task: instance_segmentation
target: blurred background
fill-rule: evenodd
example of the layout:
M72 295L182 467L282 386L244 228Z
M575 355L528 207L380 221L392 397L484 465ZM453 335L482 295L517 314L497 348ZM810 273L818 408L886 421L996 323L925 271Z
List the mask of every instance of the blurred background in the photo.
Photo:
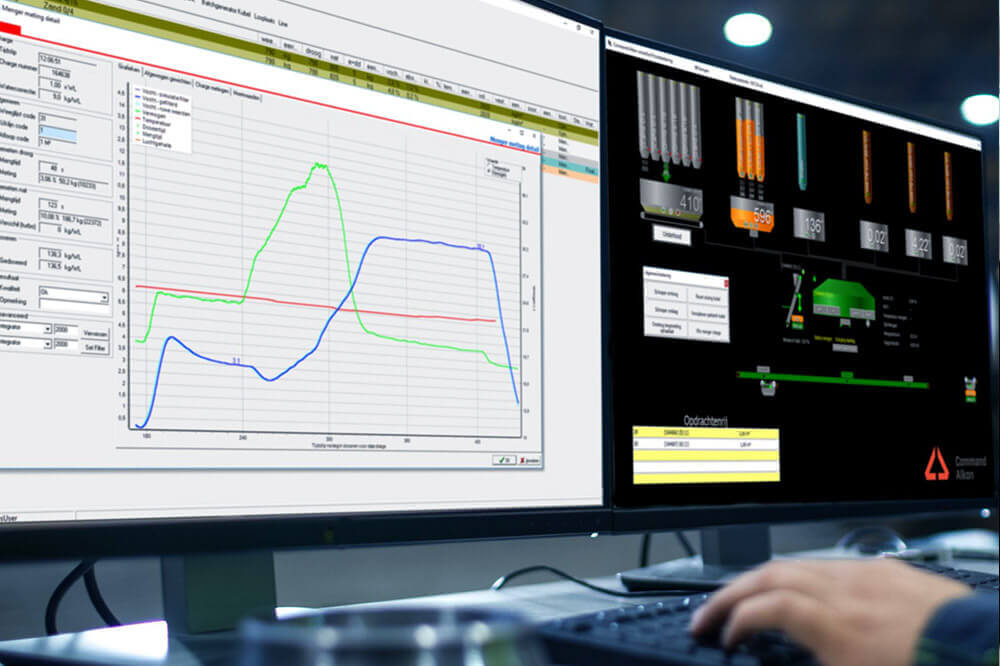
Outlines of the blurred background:
M998 224L998 123L978 126L966 122L960 110L963 99L975 94L998 94L998 4L989 0L953 0L947 4L920 0L838 0L834 2L701 0L559 0L558 4L603 20L609 26L785 78L897 109L976 135L984 139L987 187L986 213L996 248ZM627 535L404 546L372 549L295 551L276 554L278 602L286 606L322 606L482 588L507 571L531 564L550 564L583 576L607 575L637 565L640 537ZM55 585L76 563L51 563L0 566L0 640L43 634L44 606ZM159 562L153 558L101 561L96 570L109 604L124 622L161 618ZM775 528L773 538L776 551L828 547L859 522L787 525ZM722 29L728 18L740 12L758 12L769 19L774 30L768 42L750 49L727 42ZM971 513L950 519L889 521L907 538L965 526L997 529L996 516L986 521ZM81 584L68 593L60 617L60 630L72 631L99 626L100 620L90 606ZM653 539L652 561L682 556L683 552L669 533Z

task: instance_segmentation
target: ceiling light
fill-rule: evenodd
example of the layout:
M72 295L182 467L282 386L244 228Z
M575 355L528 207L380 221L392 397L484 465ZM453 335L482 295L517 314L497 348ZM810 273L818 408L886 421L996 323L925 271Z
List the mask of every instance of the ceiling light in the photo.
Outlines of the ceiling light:
M728 41L739 46L750 47L761 45L770 39L772 32L772 25L766 17L755 13L742 13L733 16L727 20L724 26L724 34Z
M1000 100L997 96L988 94L978 94L966 98L961 104L961 113L965 120L970 123L976 125L986 125L997 122L1000 111Z

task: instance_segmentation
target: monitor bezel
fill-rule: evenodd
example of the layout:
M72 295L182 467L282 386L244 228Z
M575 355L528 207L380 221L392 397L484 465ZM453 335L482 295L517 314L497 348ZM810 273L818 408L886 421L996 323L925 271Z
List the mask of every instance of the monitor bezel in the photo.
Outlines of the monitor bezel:
M617 533L627 533L697 528L741 524L766 524L824 520L980 511L985 508L996 510L1000 496L1000 487L995 474L993 497L920 500L880 500L848 502L787 503L751 503L735 505L659 505L642 507L618 506L615 502L614 438L612 433L606 443L607 453L611 453L611 509L613 517L613 530ZM726 69L749 76L887 113L949 131L982 142L982 138L963 129L886 106L770 74L728 61L670 45L605 26L601 45L602 71L606 71L608 39L615 39ZM1000 351L998 347L998 293L997 276L1000 251L995 242L991 245L987 224L985 150L980 151L985 241L984 246L989 332L990 382L994 399L992 425L993 458L995 470L999 453L1000 407L997 390L1000 383ZM605 196L603 219L610 220L609 198ZM606 174L613 168L605 154L602 172ZM605 416L606 423L611 422L612 414ZM602 81L602 90L606 91L606 81ZM610 354L610 337L606 342Z
M240 516L24 523L0 527L0 562L77 557L138 556L231 551L254 549L279 550L321 547L331 548L532 537L696 528L729 524L793 522L864 517L968 512L997 506L998 492L995 482L993 498L798 504L751 504L716 506L664 506L624 508L613 505L613 453L609 333L611 329L607 308L602 308L602 504L582 507L461 511ZM603 26L599 21L543 0L522 0L529 4L598 30L601 134L601 230L602 304L610 298L608 266L607 135L604 129L606 113L605 81L606 41L608 37L635 43L864 106L978 138L962 129L879 105L762 72ZM998 396L997 299L996 268L1000 254L996 247L985 247L991 319L991 379L994 396ZM994 461L997 457L1000 406L993 404Z
M610 436L610 423L603 422L601 436L601 469L602 499L600 505L587 506L397 512L376 512L293 514L273 514L253 516L215 516L172 518L34 522L0 526L0 562L85 557L140 556L234 551L258 549L271 550L323 547L377 546L431 542L551 536L591 535L611 530L610 495L610 449L604 445ZM601 21L543 0L518 0L597 31L598 85L604 85L604 33ZM601 303L608 302L606 207L603 200L607 187L604 168L600 172ZM607 309L602 307L602 339L600 349L602 368L602 415L609 415L610 368L606 345L608 321ZM604 118L604 95L600 95L599 121ZM603 161L606 152L602 130L599 149Z

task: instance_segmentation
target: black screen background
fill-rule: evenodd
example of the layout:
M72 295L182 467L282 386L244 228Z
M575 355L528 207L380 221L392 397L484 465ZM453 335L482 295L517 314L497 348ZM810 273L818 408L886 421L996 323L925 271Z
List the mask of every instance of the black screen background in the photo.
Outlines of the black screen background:
M991 497L994 493L989 351L981 163L981 153L609 51L606 57L610 280L610 343L614 421L614 503L618 506L669 506ZM701 86L702 169L671 167L671 183L702 188L704 195L703 231L694 230L691 248L652 241L651 222L640 219L639 178L657 178L660 164L639 157L636 79L637 70ZM693 484L637 486L632 483L632 426L682 427L684 415L728 417L730 428L780 428L781 482L770 483ZM813 274L859 281L875 296L878 309L884 294L904 303L916 298L913 314L920 339L920 351L886 349L878 338L881 316L871 330L857 332L860 354L835 353L816 345L800 347L782 343L784 309L793 286L782 264L798 266ZM726 276L730 279L730 344L656 338L643 336L643 265ZM738 193L733 102L736 96L765 103L765 200L775 204L775 230L754 240L729 222L729 195ZM761 364L775 372L832 375L848 370L863 378L900 379L904 374L931 383L927 390L779 382L776 398L763 398L757 381L737 378L737 370L753 371ZM792 207L826 212L826 243L797 240L792 233ZM859 219L890 225L889 256L859 248ZM796 112L807 114L809 188L802 193L797 186ZM927 261L904 257L904 228L933 232L934 259ZM967 239L969 248L968 266L956 267L942 263L941 234ZM872 132L873 202L863 202L861 129ZM923 472L934 447L939 445L952 473L948 482L927 482ZM917 214L908 209L906 141L916 144ZM943 150L952 153L954 220L945 221ZM971 468L974 480L957 480L955 457L985 457L988 467ZM965 403L963 376L978 377L977 403Z

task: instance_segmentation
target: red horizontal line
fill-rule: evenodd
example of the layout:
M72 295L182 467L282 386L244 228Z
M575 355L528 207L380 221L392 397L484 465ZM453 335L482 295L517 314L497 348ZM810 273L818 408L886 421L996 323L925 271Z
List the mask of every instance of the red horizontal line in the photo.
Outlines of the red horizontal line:
M23 34L18 32L21 37L51 45L58 46L100 56L198 78L289 99L366 117L467 140L534 155L538 155L539 151L533 151L500 144L490 141L387 117L334 105L238 83L164 66L114 55L103 52ZM19 32L20 27L14 26Z
M4 22L0 22L0 32L5 33L16 35L21 35L21 26L13 24Z
M337 310L336 306L321 304L291 301L265 297L194 290L153 286L137 284L134 288L154 290L172 293L182 293L238 299L254 300L278 304L332 310ZM496 319L480 318L470 318L442 315L413 314L348 308L342 306L341 311L419 319L434 319L469 322L495 323Z

